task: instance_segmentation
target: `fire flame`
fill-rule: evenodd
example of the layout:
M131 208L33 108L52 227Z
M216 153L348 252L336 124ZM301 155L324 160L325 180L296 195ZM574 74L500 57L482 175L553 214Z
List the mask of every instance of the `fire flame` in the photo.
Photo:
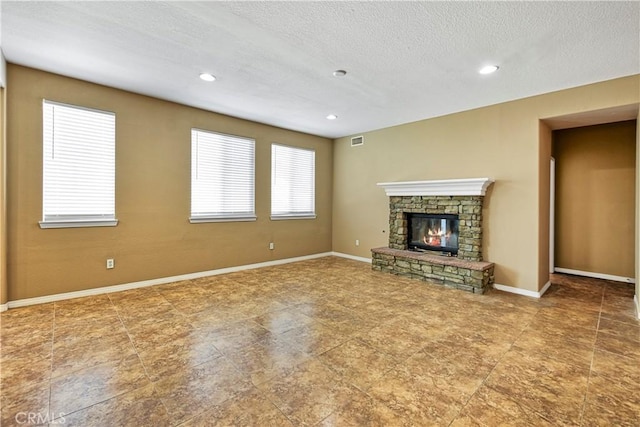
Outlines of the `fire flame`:
M423 241L426 245L433 246L441 246L443 237L447 239L450 237L451 233L449 232L444 232L439 228L436 228L427 230L427 235L423 236Z

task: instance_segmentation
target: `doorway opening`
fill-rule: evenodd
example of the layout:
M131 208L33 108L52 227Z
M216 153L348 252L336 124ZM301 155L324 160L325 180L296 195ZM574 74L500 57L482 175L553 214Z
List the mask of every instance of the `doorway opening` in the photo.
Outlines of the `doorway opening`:
M553 197L550 201L550 271L631 283L635 283L636 187L636 142L637 120L625 120L618 122L553 130L551 141L552 162L550 166L550 183L554 185L549 191Z

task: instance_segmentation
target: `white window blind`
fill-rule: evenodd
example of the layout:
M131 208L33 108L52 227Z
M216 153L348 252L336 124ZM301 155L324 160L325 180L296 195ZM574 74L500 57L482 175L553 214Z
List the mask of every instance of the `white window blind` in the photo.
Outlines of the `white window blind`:
M117 224L115 216L115 113L100 111L43 100L43 220L39 223L42 228L74 227L85 226L113 226Z
M272 171L271 194L271 219L315 218L315 151L276 144L272 144Z
M192 129L191 202L191 222L226 221L248 221L255 220L255 143L253 139L200 130Z

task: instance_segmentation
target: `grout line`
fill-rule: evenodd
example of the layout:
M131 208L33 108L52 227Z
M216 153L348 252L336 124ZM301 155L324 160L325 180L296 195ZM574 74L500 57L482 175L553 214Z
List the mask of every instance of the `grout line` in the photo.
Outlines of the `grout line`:
M468 405L471 400L484 385L486 381L496 369L503 359L505 355L511 351L516 341L522 337L526 331L540 311L540 308L538 308L535 314L531 316L531 318L527 324L523 327L518 336L514 338L510 345L508 349L505 350L491 369L488 374L484 377L482 381L474 391L464 403L455 418L451 421L450 425L457 419L462 412L464 408ZM531 408L525 406L527 410L537 415L546 420L546 419L537 412ZM477 419L470 414L471 418L483 425L487 425L486 424ZM509 399L509 400L513 402L520 407L522 404L519 402Z
M130 342L140 362L151 385L157 394L156 383L162 379L159 379L154 382L149 374L148 368L145 364L135 344L132 336L126 324L120 315L120 313L117 308L110 295L107 295L115 309L119 319L126 331ZM189 320L187 315L180 310L176 308L176 306L163 295L160 289L154 289L155 293L159 295L165 301L170 305L175 312L179 314L188 325L194 330L198 329ZM176 425L181 425L198 416L205 413L208 409L203 409L203 410L192 415L191 417L184 419ZM164 409L168 417L172 419L174 416L168 409L164 401L161 397L156 397ZM217 350L221 357L229 362L235 369L239 371L237 367L227 359L226 355L223 353L214 345L213 347ZM214 360L214 358L211 358L191 367L196 367ZM235 394L219 403L220 404L236 396Z
M267 393L263 392L260 388L255 385L252 384L252 387L256 389L265 400L270 404L277 409L278 412L282 414L282 416L292 425L290 426L295 426L295 424L293 420L283 412L281 408L271 399L269 397ZM324 418L319 422L315 425L319 425L323 420L327 418L333 414L333 411L331 414Z
M56 328L56 313L57 309L54 301L53 306L52 326L51 339L51 346L50 363L49 380L49 384L48 407L47 405L48 411L47 418L54 415L51 405L52 399L52 382L53 374L54 352L54 348Z
M591 355L591 361L589 367L589 372L587 376L587 383L582 405L580 412L579 422L581 426L583 424L584 416L587 404L589 389L593 368L593 364L595 356L596 343L598 338L599 332L600 322L602 318L602 310L604 303L605 294L607 285L605 284L603 288L600 307L594 340Z
M139 361L142 366L146 376L154 390L154 396L157 392L155 382L151 381L151 379L147 369L134 343L128 328L123 320L117 307L112 298L112 295L108 294L109 300L115 311L117 316L129 339L129 341ZM166 413L170 419L171 415L163 400L159 397L156 398L160 403L164 409Z
M140 388L122 392L118 393L99 401L97 401L85 407L80 408L72 412L63 414L66 416L80 412L109 401L117 398L124 395L134 392L145 387L140 387ZM112 306L115 311L118 318L127 333L130 341L133 345L127 329L123 321L110 296L111 295L107 295L109 302ZM105 364L113 362L113 360L105 362L99 364L88 367L84 367L64 375L64 376L71 375L77 372L85 370L94 368ZM139 356L134 345L133 349L140 362L142 366L145 371L145 375L147 375L147 379L149 379L147 374L146 369ZM123 360L122 358L119 360Z

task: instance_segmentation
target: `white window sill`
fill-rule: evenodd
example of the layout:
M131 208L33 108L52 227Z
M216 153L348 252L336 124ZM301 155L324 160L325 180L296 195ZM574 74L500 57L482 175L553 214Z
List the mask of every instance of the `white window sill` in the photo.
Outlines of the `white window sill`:
M257 220L257 216L249 216L227 217L217 217L213 216L211 217L207 217L201 216L203 217L190 217L189 222L193 224L201 223L222 222L248 222Z
M308 219L316 219L316 215L312 214L298 215L291 214L289 215L273 215L269 218L274 221L281 220L289 220Z
M39 225L41 229L60 228L74 228L97 227L113 227L118 225L118 219L100 220L93 220L71 220L49 221L40 221Z

